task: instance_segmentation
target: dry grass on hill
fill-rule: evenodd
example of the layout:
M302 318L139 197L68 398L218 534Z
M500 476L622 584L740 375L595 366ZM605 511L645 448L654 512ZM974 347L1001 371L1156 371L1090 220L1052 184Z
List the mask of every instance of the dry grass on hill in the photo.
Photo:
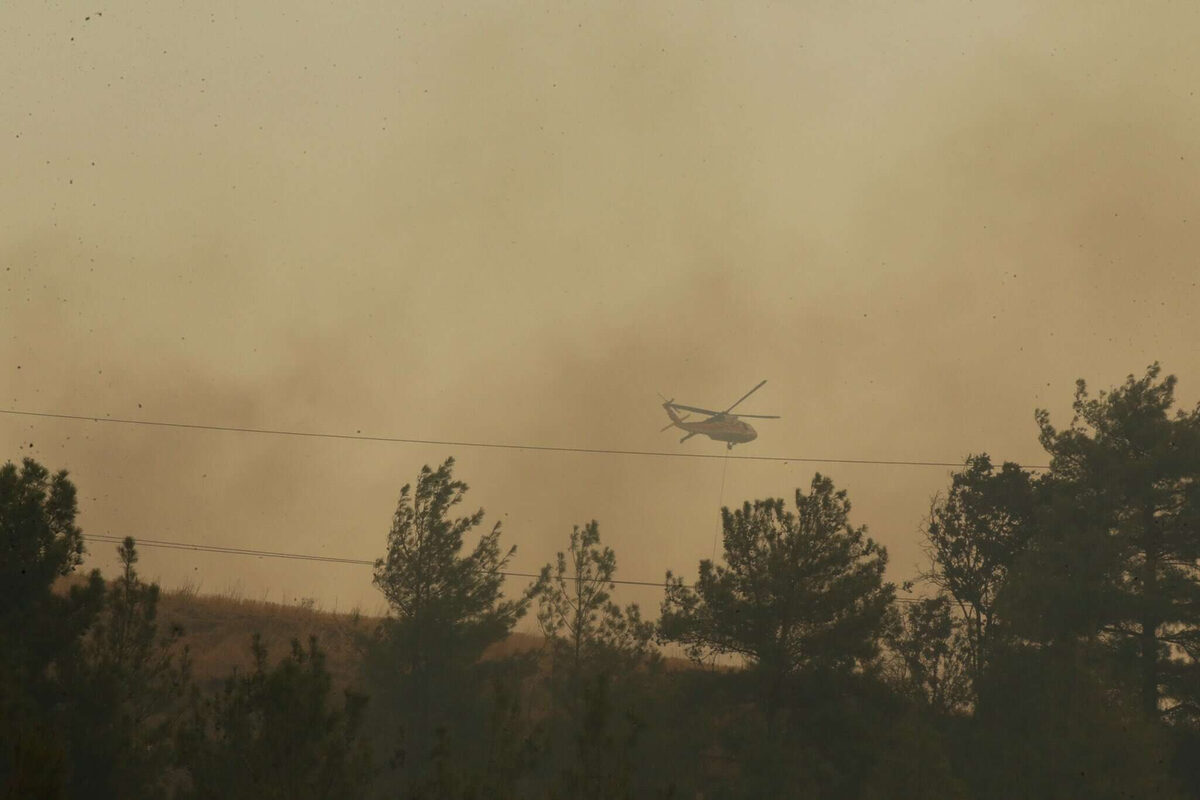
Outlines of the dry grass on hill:
M298 640L306 647L310 636L317 636L319 646L326 656L328 667L338 690L356 683L363 642L372 635L380 619L356 614L325 611L304 605L287 605L227 596L201 595L186 590L163 593L160 601L159 618L164 625L179 624L184 632L181 642L190 648L195 679L203 685L218 686L234 669L245 670L252 666L251 642L254 634L259 633L272 663L284 657L290 650L292 639ZM489 650L487 656L499 657L540 647L542 639L525 634L514 634Z
M305 646L311 636L316 636L336 686L342 688L354 684L360 655L358 643L374 629L377 620L353 615L321 611L306 606L286 605L222 595L202 595L185 590L162 593L159 606L159 618L161 626L178 625L184 630L181 643L189 648L194 677L203 686L219 686L233 670L246 671L253 667L251 644L255 633L260 634L271 664L288 655L293 638Z
M356 684L363 643L373 632L380 621L378 617L321 610L309 605L290 605L243 598L235 595L208 595L185 589L163 592L160 598L158 616L160 630L164 632L174 625L182 627L181 645L188 647L196 681L204 688L219 688L234 669L244 672L253 666L251 643L255 633L260 634L271 664L288 655L293 638L306 647L310 636L316 636L337 691ZM540 636L516 633L488 649L485 657L496 658L540 648L544 641ZM663 666L670 671L694 667L686 659L666 658ZM83 579L74 575L60 585L62 589Z

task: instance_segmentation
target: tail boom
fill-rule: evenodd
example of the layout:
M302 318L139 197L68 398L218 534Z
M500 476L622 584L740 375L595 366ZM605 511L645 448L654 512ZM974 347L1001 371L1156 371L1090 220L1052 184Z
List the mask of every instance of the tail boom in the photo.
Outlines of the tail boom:
M683 423L689 415L685 415L684 417L680 417L673 406L672 401L668 400L662 404L671 421L671 422L660 430L664 431L671 427L679 427L680 429L687 430Z

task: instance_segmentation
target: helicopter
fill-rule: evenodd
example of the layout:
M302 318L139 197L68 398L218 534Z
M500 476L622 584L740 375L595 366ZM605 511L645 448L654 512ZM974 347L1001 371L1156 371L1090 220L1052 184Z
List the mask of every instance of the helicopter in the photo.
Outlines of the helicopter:
M703 434L714 440L725 442L728 450L736 444L747 443L757 438L757 433L751 425L740 420L744 417L753 418L778 419L778 415L744 414L732 414L732 410L768 381L764 380L723 411L718 411L674 403L673 399L664 401L663 406L671 420L660 432L675 426L689 433L680 439L681 444L697 434ZM686 422L690 414L679 417L677 410L709 415L708 419L692 422Z

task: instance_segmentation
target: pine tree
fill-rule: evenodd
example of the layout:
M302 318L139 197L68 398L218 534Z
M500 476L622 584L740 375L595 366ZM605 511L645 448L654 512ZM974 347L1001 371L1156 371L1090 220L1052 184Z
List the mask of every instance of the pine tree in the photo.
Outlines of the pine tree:
M796 513L786 511L783 499L758 500L736 511L722 510L725 566L702 560L695 590L669 572L659 631L663 639L683 644L697 661L707 653L741 655L762 674L764 690L762 701L770 730L775 727L786 681L806 669L844 670L876 656L885 616L894 596L894 586L881 580L887 561L886 550L867 537L865 528L849 524L850 503L844 490L837 491L829 478L816 474L808 495L796 490Z
M71 695L65 715L71 746L71 795L79 797L147 798L167 795L176 754L172 750L175 731L183 715L190 673L187 650L178 653L175 646L183 631L174 625L166 634L159 633L157 621L159 586L142 582L135 567L138 558L134 540L127 537L117 549L123 572L109 587L104 610L86 637L78 661L68 664L63 677Z
M499 522L481 536L464 556L465 537L483 522L483 509L458 518L450 516L469 488L453 477L453 458L438 468L423 467L415 487L403 486L387 542L387 555L375 563L374 581L389 603L390 613L377 632L367 654L366 669L379 724L391 726L395 735L402 737L406 767L414 781L424 780L419 774L436 744L435 733L440 727L449 730L443 746L462 749L465 739L481 737L487 702L476 689L486 685L480 660L487 647L506 638L529 605L530 593L511 601L502 598L503 572L516 548L501 552Z
M208 698L196 697L192 719L180 732L180 750L191 777L190 797L235 800L332 800L363 795L372 777L370 753L359 734L367 698L347 690L340 709L332 703L332 680L315 637L310 638L307 649L293 639L289 655L270 668L268 654L257 633L252 640L253 669L244 675L236 672L227 679L223 690Z
M1162 377L1157 362L1140 378L1130 375L1123 385L1092 399L1083 380L1077 383L1072 424L1065 431L1054 428L1046 411L1037 412L1042 444L1052 456L1050 480L1059 513L1050 516L1046 537L1028 566L1034 575L1058 575L1060 585L1075 589L1061 607L1042 604L1039 614L1046 621L1062 620L1062 612L1083 609L1088 614L1058 623L1057 630L1109 643L1116 653L1128 653L1136 666L1142 709L1155 718L1164 704L1200 720L1200 562L1200 406L1173 414L1175 376ZM1034 604L1039 596L1026 590L1024 598Z
M56 580L72 574L82 560L83 550L82 534L75 522L77 512L76 489L64 470L53 475L33 459L25 458L20 469L10 462L0 468L0 795L25 796L52 795L62 790L69 765L64 736L58 722L68 689L62 681L63 668L76 660L82 639L103 606L104 584L97 571L92 571L83 585L74 585L65 597L52 591Z
M1015 561L1025 549L1034 532L1037 503L1037 484L1029 473L1013 463L1005 463L997 470L986 453L967 457L963 469L953 475L950 489L945 496L935 499L925 531L926 548L933 566L924 577L953 601L963 625L972 680L977 681L986 661L996 622L998 596Z
M575 746L561 755L565 763L561 777L566 797L615 797L629 790L635 767L635 742L645 722L635 705L639 682L646 668L657 664L657 654L652 645L654 624L643 621L636 603L622 609L611 598L617 559L612 548L601 545L598 523L593 521L582 527L574 526L566 552L558 552L554 566L544 566L537 586L538 620L552 658L549 673L550 691L560 715L556 721L561 735L553 737L556 741L573 741Z
M601 545L598 523L593 521L582 528L576 526L571 533L567 551L557 553L555 566L544 565L536 588L539 625L552 650L556 668L566 673L572 681L580 681L587 672L630 672L656 656L651 644L654 633L654 625L643 620L637 604L630 604L623 609L611 600L616 570L616 558L612 548Z
M909 687L924 708L940 715L950 714L966 708L970 698L968 645L962 631L962 621L954 618L949 599L942 595L913 602L899 612L885 637L889 648L899 661L903 672L902 685Z

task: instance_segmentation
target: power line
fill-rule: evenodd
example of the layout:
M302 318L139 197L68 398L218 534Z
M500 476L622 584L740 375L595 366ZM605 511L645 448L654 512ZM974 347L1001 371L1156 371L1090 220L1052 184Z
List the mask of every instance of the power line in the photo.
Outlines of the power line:
M259 557L310 561L322 563L335 563L357 565L374 566L376 562L371 560L278 551L271 551L216 545L211 545L155 539L139 539L135 538L136 545L145 547ZM108 534L84 534L83 539L91 541L118 544L124 542L124 537ZM613 579L607 582L615 584L664 588L665 582ZM494 571L494 573L506 577L539 578L541 573L533 573L509 571ZM908 598L896 598L896 602L917 602ZM685 584L685 588L694 589L695 584Z
M309 554L263 550L162 540L134 538L137 545L157 548L272 558L303 560L324 563L334 563L369 566L374 566L376 562L371 560ZM87 540L118 544L124 541L123 537L106 534L86 534L82 537ZM612 580L611 583L642 586L663 587L664 583L658 582L627 580ZM541 573L534 573L507 571L497 571L493 573L506 577L539 578Z
M0 413L11 415L65 420L99 422L167 428L312 438L457 447L628 456L703 459L731 459L747 461L852 464L888 466L950 467L963 467L963 462L797 457L672 452L600 448L589 448L520 444L423 439L372 435L357 433L353 434L201 424L91 416L0 408ZM1050 468L1044 465L1025 466L1017 465L1024 469L1045 470Z
M134 537L137 545L158 548L229 554L312 561L326 563L336 563L373 566L375 561L329 556L271 551L224 546L151 539L139 539ZM108 543L120 543L124 541L124 537L107 534L84 534L83 539Z

